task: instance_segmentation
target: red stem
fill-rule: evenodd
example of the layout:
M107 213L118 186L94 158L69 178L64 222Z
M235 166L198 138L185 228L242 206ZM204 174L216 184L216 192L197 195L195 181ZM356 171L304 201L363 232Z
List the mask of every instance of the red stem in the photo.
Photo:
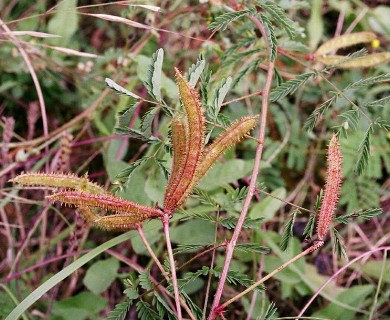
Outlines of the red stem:
M263 143L265 135L268 107L269 97L274 71L274 63L270 61L268 67L267 75L262 97L261 118L260 128L258 138L260 142L256 151L255 161L248 192L246 197L235 229L232 237L227 247L225 260L215 296L212 306L210 314L208 319L211 320L215 319L218 313L218 309L229 269L235 247L248 211L251 201L256 189L257 177L259 172L263 149ZM250 18L258 28L262 34L264 39L267 39L264 27L256 17ZM269 51L269 47L267 43L267 48Z

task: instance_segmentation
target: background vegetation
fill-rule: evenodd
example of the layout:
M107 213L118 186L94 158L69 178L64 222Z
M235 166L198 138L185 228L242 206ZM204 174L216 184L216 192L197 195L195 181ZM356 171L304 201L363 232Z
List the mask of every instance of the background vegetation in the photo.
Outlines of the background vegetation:
M390 50L390 10L385 1L249 1L238 4L234 1L165 1L133 2L21 1L0 1L0 107L1 117L0 226L0 318L5 318L30 293L49 279L53 284L35 295L37 301L23 315L23 319L174 319L169 300L159 294L154 285L164 279L135 230L121 235L91 228L74 209L43 201L48 190L19 188L8 181L23 171L71 172L97 182L124 198L148 206L162 203L171 161L170 126L172 112L180 106L174 79L174 66L184 73L196 70L204 60L205 66L197 86L208 121L207 138L213 140L230 122L249 114L259 114L269 60L276 60L261 165L257 187L230 269L222 301L233 297L247 286L298 254L308 246L320 192L326 177L326 147L333 132L339 133L343 155L343 182L334 233L323 248L286 268L266 283L266 290L256 290L227 307L226 319L266 319L297 316L312 296L317 295L303 315L324 319L385 319L390 317L390 286L388 250L390 241L390 153L389 118L390 68L388 54ZM180 288L194 314L201 318L206 298L208 313L224 260L226 240L230 239L247 192L258 141L246 139L227 152L200 183L194 194L171 220L171 239L176 251L175 257ZM365 62L356 68L344 68L336 64L326 66L315 60L316 49L323 43L337 36L363 31L374 32L376 40L338 49L337 54L365 57L374 53L385 53L374 67ZM145 237L163 264L167 256L161 221L154 220L144 224ZM150 69L156 66L156 50L165 50L160 83L151 83ZM267 42L251 20L252 15L259 17L267 30ZM69 277L53 278L69 265ZM161 87L161 100L153 94L156 85ZM124 120L129 130L117 130ZM331 284L319 288L329 278Z

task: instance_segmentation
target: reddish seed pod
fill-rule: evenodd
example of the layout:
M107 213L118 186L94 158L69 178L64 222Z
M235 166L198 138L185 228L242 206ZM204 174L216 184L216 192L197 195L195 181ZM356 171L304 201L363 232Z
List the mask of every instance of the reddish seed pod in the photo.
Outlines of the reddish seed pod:
M188 149L186 149L186 156L184 162L182 173L178 178L177 185L169 189L169 194L166 193L164 201L164 211L173 212L180 206L179 202L183 195L188 193L189 188L195 177L196 168L201 159L202 155L204 140L204 134L205 120L201 108L201 104L199 100L198 94L177 69L176 69L176 81L179 91L181 100L183 104L187 119L188 129Z
M326 183L324 193L318 218L317 229L317 233L319 241L323 241L329 230L329 227L334 215L339 198L342 181L342 155L339 141L336 135L334 134L329 144L328 149L327 160L328 166L326 176Z
M102 209L107 211L111 211L117 214L123 214L125 215L139 217L143 220L159 217L163 214L160 210L137 204L128 200L106 195L99 195L80 192L68 191L62 191L46 197L48 200L59 201L65 204L73 205L82 208L89 207Z

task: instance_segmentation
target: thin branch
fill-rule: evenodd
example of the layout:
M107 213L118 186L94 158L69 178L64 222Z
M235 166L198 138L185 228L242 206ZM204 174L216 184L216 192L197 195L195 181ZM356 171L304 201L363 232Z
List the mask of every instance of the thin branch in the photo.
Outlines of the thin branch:
M177 281L176 272L176 268L173 253L172 248L169 231L169 218L170 218L168 214L165 214L163 218L162 219L164 232L166 240L166 242L168 253L171 268L172 284L174 291L176 305L178 320L182 320L182 316L180 302L180 298Z
M163 276L168 280L168 278L164 269L162 265L152 249L149 244L148 240L147 240L144 232L142 226L142 224L138 224L137 226L137 230L141 239L145 246L147 250L151 256L153 260L156 264L160 270Z
M296 318L302 317L304 313L315 299L328 284L333 281L336 277L347 269L353 264L357 261L376 252L384 250L386 251L390 250L390 246L386 246L384 247L380 247L373 250L371 250L357 257L350 261L342 267L339 270L326 280L306 304Z
M234 250L249 208L253 196L255 192L258 174L260 169L260 164L263 151L263 143L265 136L267 120L269 98L271 87L274 71L274 63L270 61L268 67L266 80L262 96L261 119L260 128L258 138L260 142L257 148L256 153L254 166L251 177L251 180L246 198L235 229L232 237L227 247L225 260L219 282L212 306L210 314L208 319L211 320L215 319L220 301L232 258ZM265 30L260 21L257 18L253 17L251 19L253 22L259 29L264 39L267 39ZM269 44L266 42L268 53L270 50Z

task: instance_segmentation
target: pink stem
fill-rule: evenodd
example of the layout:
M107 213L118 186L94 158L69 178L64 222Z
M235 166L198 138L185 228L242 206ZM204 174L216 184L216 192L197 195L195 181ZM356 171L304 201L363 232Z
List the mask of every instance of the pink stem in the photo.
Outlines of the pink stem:
M361 255L350 261L345 265L341 268L328 279L323 284L311 298L303 308L297 317L298 318L302 317L304 312L305 312L310 305L320 293L324 288L326 286L332 281L341 273L344 271L354 263L359 260L365 257L366 256L371 255L376 252L384 250L386 251L390 250L390 246L386 246L384 247L380 247L369 251Z
M182 316L180 302L180 298L176 274L176 268L173 253L170 237L169 230L169 219L170 217L168 213L165 213L162 219L165 236L169 259L170 261L170 265L172 280L172 284L174 291L175 300L177 312L178 320L182 320Z
M212 320L216 318L217 312L224 287L235 247L248 211L250 204L256 188L257 178L259 172L263 149L263 143L265 135L267 118L269 97L274 71L274 63L270 61L268 67L266 82L262 94L261 121L258 139L260 143L257 148L256 152L255 161L248 192L246 197L235 229L232 237L227 247L226 256L221 275L216 292L208 320ZM264 39L267 39L264 27L257 18L250 18L252 20L262 33Z

